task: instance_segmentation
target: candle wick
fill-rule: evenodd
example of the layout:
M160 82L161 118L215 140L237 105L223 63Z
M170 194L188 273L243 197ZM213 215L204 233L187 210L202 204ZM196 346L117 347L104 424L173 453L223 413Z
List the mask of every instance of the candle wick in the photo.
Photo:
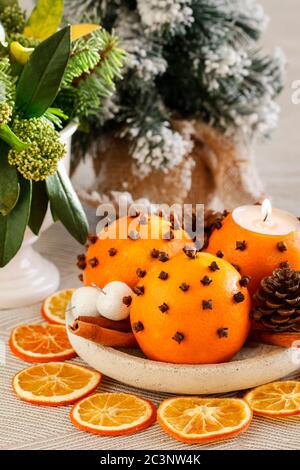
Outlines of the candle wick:
M268 218L269 215L268 212L267 212L263 220L263 222L266 222Z

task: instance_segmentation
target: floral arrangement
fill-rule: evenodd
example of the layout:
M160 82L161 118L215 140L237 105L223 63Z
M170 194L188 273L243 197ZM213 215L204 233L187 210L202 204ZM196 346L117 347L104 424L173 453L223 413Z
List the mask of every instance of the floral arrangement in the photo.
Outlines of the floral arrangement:
M95 24L87 24L61 27L63 10L63 0L39 0L28 20L16 0L0 1L0 193L0 266L6 265L16 254L22 243L27 225L35 235L39 233L49 206L54 221L60 220L71 234L81 243L86 243L88 224L85 214L66 174L58 168L58 164L65 154L65 147L60 141L58 131L71 121L77 120L80 125L81 120L98 112L103 99L109 97L114 90L114 79L119 78L125 55L118 47L118 38Z
M254 0L113 0L109 2L102 0L66 0L66 13L73 21L84 15L92 21L100 21L110 31L115 30L128 54L124 80L118 84L116 94L105 102L105 106L89 121L92 132L85 139L93 144L100 133L110 133L112 128L130 141L130 155L138 167L141 176L156 170L168 170L179 164L191 149L189 138L177 130L173 124L174 118L195 119L205 122L228 135L233 139L237 136L249 139L259 136L268 136L277 123L279 108L275 100L282 88L284 59L279 49L268 55L258 47L257 43L266 27L267 19L261 6ZM84 135L79 137L82 145Z

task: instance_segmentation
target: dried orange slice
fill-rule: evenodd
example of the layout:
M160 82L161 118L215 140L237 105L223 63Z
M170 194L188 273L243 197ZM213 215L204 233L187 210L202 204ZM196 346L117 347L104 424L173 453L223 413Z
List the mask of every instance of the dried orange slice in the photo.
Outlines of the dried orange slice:
M50 406L59 406L69 404L91 393L97 387L101 380L102 376L101 374L76 364L56 362L35 365L18 372L13 380L13 388L18 397L23 400L34 404Z
M245 395L245 399L255 414L266 416L287 416L300 414L300 381L283 381L281 382L276 382L260 386L252 390Z
M177 440L188 443L205 443L230 438L235 436L246 430L250 423L252 418L252 411L246 402L242 399L228 398L212 398L190 397L174 397L166 400L162 402L158 409L158 421L161 427L169 434Z
M156 409L151 402L134 395L122 393L97 393L82 400L74 405L71 411L70 416L72 423L80 429L89 432L104 435L118 435L134 433L150 426L156 419Z
M12 332L9 340L9 344L12 352L21 359L31 362L43 362L66 360L75 357L76 354L68 339L65 326L61 325L53 325L45 323L43 324L33 324L17 326Z
M48 297L44 302L41 309L41 314L44 319L50 323L54 324L58 324L65 325L65 314L67 306L70 301L72 296L75 289L67 289L61 290Z

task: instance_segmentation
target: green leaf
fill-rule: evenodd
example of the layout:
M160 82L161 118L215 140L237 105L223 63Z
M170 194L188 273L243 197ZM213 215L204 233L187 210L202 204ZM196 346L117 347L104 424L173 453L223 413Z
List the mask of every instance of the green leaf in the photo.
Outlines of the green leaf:
M24 29L23 35L30 37L43 40L47 38L53 34L57 31L62 19L63 9L63 0L39 0L36 6L33 10Z
M0 138L8 144L9 146L18 151L24 150L29 145L27 142L27 144L20 140L18 136L11 130L7 124L2 124L4 125L0 125Z
M59 218L55 212L55 211L52 204L50 202L50 210L53 222L55 223L56 222L60 219Z
M31 205L30 216L28 224L30 228L35 235L38 235L46 214L48 207L48 201L49 203L46 187L45 181L38 182L32 182L32 196Z
M88 231L88 224L87 219L80 202L67 175L62 171L57 171L56 174L47 178L46 182L49 199L54 213L64 225L66 228L76 240L83 244L86 242Z
M67 26L50 37L37 46L26 64L19 80L16 93L16 106L17 110L23 112L26 118L39 117L51 106L58 92L65 69L67 65L70 52L70 26Z
M28 222L30 212L31 198L31 181L20 178L20 195L17 203L13 210L7 216L0 216L0 267L4 266L15 256L22 244L26 227Z
M15 206L18 200L20 191L20 187L16 168L8 163L8 154L9 148L3 141L0 144L0 216L6 216Z
M102 27L98 24L88 23L80 23L82 24L77 24L71 25L71 40L74 41L88 35L94 31L101 28Z

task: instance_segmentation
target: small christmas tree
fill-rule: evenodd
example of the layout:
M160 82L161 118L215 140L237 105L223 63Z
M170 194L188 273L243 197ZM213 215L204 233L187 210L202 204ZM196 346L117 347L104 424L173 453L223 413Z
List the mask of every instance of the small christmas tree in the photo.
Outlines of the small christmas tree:
M66 0L66 12L68 19L75 21L84 14L89 21L100 22L106 29L115 31L128 55L125 78L117 84L117 94L107 99L103 107L89 122L91 132L88 138L115 130L130 141L130 154L137 164L141 175L146 175L153 170L162 169L167 170L179 164L191 148L191 142L172 127L172 119L178 117L185 119L199 119L229 136L242 136L252 140L255 136L268 136L277 123L279 109L275 99L283 86L283 58L279 50L270 55L265 54L258 48L257 43L268 22L262 7L252 0Z

